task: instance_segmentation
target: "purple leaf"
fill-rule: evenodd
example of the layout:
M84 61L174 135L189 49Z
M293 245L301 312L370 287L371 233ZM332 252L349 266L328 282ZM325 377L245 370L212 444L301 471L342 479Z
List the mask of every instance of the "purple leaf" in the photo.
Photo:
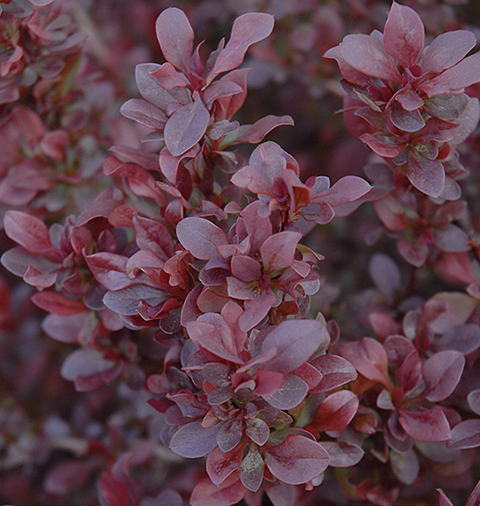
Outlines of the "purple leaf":
M326 392L334 389L356 379L358 375L352 364L342 357L330 354L322 355L312 360L311 364L317 368L323 376L319 383L314 390L316 392Z
M452 67L446 70L438 76L431 80L424 83L419 86L429 97L446 93L457 93L463 91L463 89L480 81L480 52L466 58Z
M101 252L90 255L84 255L85 260L90 270L98 282L108 290L120 290L134 284L134 281L127 276L126 272L127 257L112 253L105 252Z
M447 447L453 449L463 449L474 448L480 446L480 419L469 419L461 422L454 426L451 435L451 440L447 442Z
M48 336L58 341L66 343L77 343L81 333L81 331L87 319L88 313L83 312L81 313L75 314L68 316L61 316L54 314L47 315L42 322L42 329L46 332Z
M433 197L438 197L441 193L444 187L445 181L445 172L442 164L437 160L431 160L417 155L413 155L409 157L407 172L407 176L410 182L421 192Z
M260 454L256 445L251 445L247 454L243 459L241 463L240 479L245 488L252 492L257 492L263 481L263 477L265 464L261 455Z
M359 463L365 453L361 447L357 445L342 441L338 442L334 441L326 441L320 443L324 449L328 452L330 459L330 466L335 467L344 468L353 466Z
M480 347L480 329L479 325L472 323L465 323L467 324L460 325L450 330L441 337L437 342L439 349L450 349L458 351L466 355L476 350Z
M478 389L470 392L467 397L468 404L471 410L475 413L479 415L480 415L480 389Z
M401 77L396 67L394 60L386 53L382 43L378 38L363 34L352 34L346 36L340 45L341 55L345 62L358 71L371 77L399 82L401 81Z
M407 111L399 104L394 103L392 107L391 112L390 118L393 124L399 129L403 131L412 133L421 130L425 125L425 121L419 109L416 109L412 111Z
M381 343L372 338L366 337L357 342L346 343L339 346L338 350L339 354L348 360L362 375L371 380L383 384L385 387L390 388L390 379L388 373L388 362L385 350Z
M465 363L465 359L462 353L452 350L446 350L435 354L424 362L422 370L426 388L424 394L427 399L432 402L438 402L443 400L450 396L460 380Z
M404 68L408 68L416 64L424 45L424 29L422 21L416 12L407 6L403 6L393 2L389 15L385 24L383 40L386 51L400 63Z
M399 269L396 263L388 256L382 253L374 254L369 263L369 274L372 280L383 294L391 300L395 297L396 292L401 286L401 278Z
M206 468L208 474L214 485L219 485L236 470L240 468L240 464L243 450L243 446L239 446L228 452L222 452L218 447L213 449L207 457Z
M422 266L428 258L429 250L428 246L422 243L418 242L413 242L405 238L400 238L397 242L398 250L400 254L407 262L416 267Z
M226 453L234 449L240 442L242 438L243 420L228 420L222 423L217 433L216 438L220 450Z
M167 90L163 89L152 74L160 68L160 64L147 63L143 64L136 65L135 73L136 81L139 92L144 99L161 109L165 109L166 106L171 103L176 103L177 101Z
M469 237L467 233L459 227L451 223L442 228L435 228L435 245L444 252L452 252L469 251L471 247L469 243Z
M406 433L415 440L420 441L441 441L450 439L451 435L450 426L443 410L439 406L435 406L427 410L412 412L414 411L401 410L399 418L399 423Z
M239 67L243 61L246 52L251 45L260 41L269 36L273 29L274 23L274 19L272 15L264 13L248 13L239 17L235 20L232 28L231 37L224 49L220 53L217 58L208 80L210 83L216 75Z
M213 450L217 445L216 435L220 427L217 425L207 428L203 428L200 421L193 421L181 427L176 431L171 440L169 445L170 449L180 456L188 458L196 458L205 456Z
M177 8L172 7L165 10L157 17L155 28L158 41L165 59L181 70L188 74L190 69L190 61L193 50L194 32L184 12Z
M166 301L168 297L165 291L144 285L136 285L117 291L109 291L104 295L103 300L105 306L116 313L129 316L136 315L138 307L141 301L145 301L152 306L158 306Z
M439 73L446 69L450 68L464 58L468 53L476 44L476 37L472 32L464 30L456 30L444 33L435 38L431 44L425 48L423 52L421 65L423 73Z
M61 316L70 316L85 312L87 308L80 300L76 300L57 292L44 290L33 294L31 300L39 307L45 311Z
M454 506L453 503L452 503L441 489L436 489L439 494L439 506Z
M440 302L445 305L445 311L441 312L437 317L428 323L428 327L435 333L442 334L451 330L457 326L462 325L466 322L478 304L478 301L464 293L458 292L440 292L433 296L425 305L428 309L430 305L434 306Z
M403 145L397 143L397 138L390 135L387 135L380 133L371 134L367 133L362 134L358 137L373 151L377 154L383 157L388 158L395 158L403 151L404 147Z
M210 120L210 114L201 100L198 97L194 102L183 106L176 110L174 114L169 118L165 126L164 134L166 146L172 156L176 157L180 156L186 152L200 141L205 133Z
M245 301L244 306L245 310L239 319L239 327L243 332L247 332L262 321L267 315L271 308L276 302L277 298L274 292L269 288L263 290L260 294L254 294L250 292L249 298ZM226 278L229 286L229 296L230 294L230 289L231 283L229 282L236 278Z
M217 246L229 244L228 243L225 233L217 226L208 220L203 218L195 217L187 217L178 223L177 228L177 236L181 244L195 257L202 260L208 260L217 253L216 248Z
M253 441L259 446L263 446L267 441L270 435L270 429L266 422L259 418L254 418L246 421L246 427L245 434Z
M272 348L276 348L277 352L276 356L265 364L264 368L269 370L287 374L301 365L315 352L322 342L324 338L324 327L320 322L313 320L288 320L281 323L272 330L266 337L262 345L262 353Z
M395 475L399 480L401 482L407 485L412 485L417 478L420 468L420 464L416 453L412 448L410 450L404 453L399 453L395 451L391 450L389 455L391 464Z
M260 248L260 252L263 263L264 271L268 273L284 269L291 266L294 259L297 244L300 240L303 234L293 231L285 231L274 234L266 239Z
M167 62L150 74L157 80L161 87L167 90L172 90L176 87L185 87L189 84L185 80L177 71L171 63Z
M314 203L326 203L333 207L339 206L356 200L370 191L371 187L364 179L356 176L345 176L340 179L330 188L319 193L315 192L312 201Z
M320 432L335 431L344 431L355 415L359 406L359 401L356 395L352 392L348 390L340 390L329 395L320 405L311 424Z
M138 99L130 99L121 106L120 111L122 115L139 123L149 128L156 130L161 130L163 131L167 118L164 112L156 106L146 100Z
M322 474L329 465L330 459L326 450L318 443L300 435L293 434L288 436L283 443L277 446L270 446L265 456L265 463L273 475L284 483L295 485L306 483Z
M293 375L287 375L284 380L280 389L274 393L263 397L270 405L278 409L285 410L292 409L300 404L304 399L308 391L308 385L301 379L297 376Z

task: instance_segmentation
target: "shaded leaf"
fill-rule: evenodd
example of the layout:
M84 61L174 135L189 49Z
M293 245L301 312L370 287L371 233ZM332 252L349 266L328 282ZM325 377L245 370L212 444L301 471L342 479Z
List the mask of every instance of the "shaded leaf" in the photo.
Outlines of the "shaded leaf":
M480 446L480 419L469 419L461 422L454 426L451 433L451 438L446 447L453 449L461 449L474 448Z
M208 220L203 218L195 217L187 217L178 223L177 228L177 235L180 242L193 256L202 260L209 260L212 256L216 254L216 247L220 245L224 245L228 243L225 233L217 226Z
M176 431L171 440L169 445L170 449L180 456L190 458L195 458L202 457L210 453L217 445L217 433L220 427L217 425L207 428L203 428L200 421L194 421L182 426Z

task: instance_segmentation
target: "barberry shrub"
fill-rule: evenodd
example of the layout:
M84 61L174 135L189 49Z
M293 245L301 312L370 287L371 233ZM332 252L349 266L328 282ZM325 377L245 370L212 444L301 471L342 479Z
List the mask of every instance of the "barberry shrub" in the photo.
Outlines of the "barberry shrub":
M469 55L476 45L475 33L461 28L427 35L421 18L412 7L392 2L383 30L338 36L345 12L332 5L319 7L315 23L324 15L332 21L331 33L322 40L326 56L305 77L317 102L314 80L323 79L321 96L342 99L346 128L371 151L356 143L353 153L363 153L365 177L355 174L303 175L298 159L266 135L281 137L294 120L289 115L248 114L246 56L253 51L257 65L287 71L281 44L268 46L275 18L267 12L245 12L234 19L228 41L198 43L186 12L176 7L164 8L156 20L154 33L165 62L136 64L134 77L140 98L130 98L122 77L96 45L95 14L52 0L14 0L0 3L1 40L0 130L5 141L0 148L0 198L4 235L0 289L0 359L5 363L0 408L2 425L0 470L6 474L2 500L14 504L99 504L103 506L228 506L234 504L288 506L321 504L478 506L480 499L480 276L478 233L480 179L465 166L474 162L479 116L480 53ZM301 24L309 8L292 3L290 14L296 36L287 41L297 50L314 52L312 28ZM324 138L340 137L339 126L325 126ZM75 21L94 37L90 44L76 30ZM331 59L338 63L343 91L337 85ZM188 10L201 19L202 9L194 1ZM355 5L367 25L373 21ZM138 1L145 14L153 7ZM78 489L88 491L78 503Z

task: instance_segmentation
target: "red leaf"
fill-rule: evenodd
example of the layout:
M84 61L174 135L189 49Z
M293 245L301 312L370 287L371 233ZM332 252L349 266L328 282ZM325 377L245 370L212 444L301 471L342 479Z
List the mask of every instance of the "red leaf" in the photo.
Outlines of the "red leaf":
M274 234L266 239L260 248L260 252L262 259L265 272L270 273L275 271L284 269L292 265L294 258L297 244L302 237L302 233L291 231L284 231Z
M105 252L101 252L90 255L84 255L85 260L90 270L97 281L103 286L109 290L120 290L134 284L134 280L130 279L125 272L128 258L117 254Z
M283 443L277 446L269 446L265 456L265 463L272 474L281 481L288 484L296 485L306 483L315 478L325 471L329 464L330 459L326 450L318 443L300 435L293 434L288 436Z
M47 226L37 218L23 212L10 210L5 213L4 222L5 232L9 238L16 242L30 252L44 257L55 262L62 262L63 258L63 254L52 245Z
M476 44L476 37L472 32L465 30L454 30L442 34L435 38L431 44L423 51L421 68L424 73L433 72L438 73L453 66L465 57L468 53Z
M331 354L325 354L327 355L322 355L312 360L311 365L317 368L322 375L322 378L317 386L315 387L314 392L327 392L354 380L358 376L356 371L352 364L342 357Z
M407 434L417 441L443 441L449 439L451 436L450 426L443 410L439 406L435 406L427 410L415 412L404 410L400 411L399 422Z
M87 309L83 302L69 298L59 293L50 291L41 291L32 295L32 301L40 308L50 313L60 316L69 316L78 314L87 311Z
M352 392L348 390L341 390L330 394L320 405L311 424L320 432L335 431L344 431L355 415L359 405L358 397Z
M346 343L339 346L338 350L339 354L347 359L362 375L371 380L382 384L389 389L391 385L388 373L388 362L385 350L381 343L372 338L366 337L357 342Z
M365 453L361 447L354 444L341 441L340 442L332 441L321 442L322 447L324 447L330 456L330 466L344 468L356 465L362 458Z
M256 144L261 142L268 133L279 126L293 126L294 122L292 118L287 115L279 117L271 114L260 119L251 125L243 125L235 132L230 136L226 136L225 141L222 142L221 147L223 148L233 143L245 143Z
M238 445L232 450L225 453L221 451L218 447L211 451L206 462L206 470L212 482L218 486L236 470L240 468L240 464L244 447L243 445Z
M389 15L385 24L383 40L386 51L398 61L404 68L408 68L416 64L424 44L424 29L422 21L416 12L407 6L403 6L393 2Z
M193 50L194 32L184 12L177 8L172 7L164 10L158 17L155 24L157 38L165 59L184 72L189 74L190 66L190 61Z
M214 485L209 479L205 479L198 482L194 489L190 498L190 506L229 506L237 503L241 501L247 491L241 482L237 473L226 478L219 486Z
M433 197L438 197L443 190L445 183L445 171L442 163L437 160L430 160L419 155L410 155L408 161L407 176L410 182L421 192Z
M168 118L162 110L146 100L138 99L130 99L121 106L120 111L122 115L139 123L149 128L162 131Z

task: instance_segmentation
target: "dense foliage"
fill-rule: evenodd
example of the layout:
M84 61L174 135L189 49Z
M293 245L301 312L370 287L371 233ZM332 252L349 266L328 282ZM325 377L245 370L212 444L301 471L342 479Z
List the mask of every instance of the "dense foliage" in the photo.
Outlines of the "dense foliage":
M480 128L480 52L476 53L476 1L412 0L389 5L373 0L230 2L141 0L0 0L0 211L2 219L0 294L0 503L18 505L184 506L275 505L478 506L480 502L480 263Z

